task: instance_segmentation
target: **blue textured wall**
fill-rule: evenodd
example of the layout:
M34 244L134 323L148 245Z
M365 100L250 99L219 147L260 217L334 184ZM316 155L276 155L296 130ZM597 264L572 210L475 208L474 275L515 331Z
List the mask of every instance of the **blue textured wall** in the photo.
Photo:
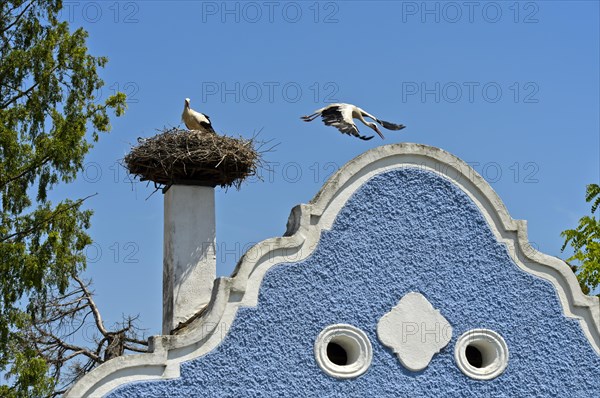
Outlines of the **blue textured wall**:
M477 208L464 193L449 182L430 172L412 168L392 171L373 178L354 195L339 214L331 231L323 233L317 250L305 261L273 267L265 276L257 308L241 308L224 342L205 356L183 364L180 379L131 384L114 391L109 397L372 397L529 397L533 396L600 397L600 358L593 350L576 321L564 317L556 293L550 283L523 272L512 262L505 247L497 242ZM447 318L454 328L453 338L424 371L415 373L404 369L395 355L377 340L376 327L378 320L409 291L421 292ZM373 361L366 373L356 379L340 380L327 376L316 364L313 353L314 340L323 328L334 323L347 323L365 330L373 346ZM476 381L465 376L454 363L453 355L456 338L471 328L488 328L499 332L508 344L510 355L509 366L501 376L490 381Z

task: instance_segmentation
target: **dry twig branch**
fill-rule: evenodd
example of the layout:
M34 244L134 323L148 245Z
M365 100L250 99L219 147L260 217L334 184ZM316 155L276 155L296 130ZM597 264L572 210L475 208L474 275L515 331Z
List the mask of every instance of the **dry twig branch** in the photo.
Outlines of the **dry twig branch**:
M148 342L139 336L140 330L136 325L137 317L125 317L111 328L106 327L93 297L93 293L89 288L90 284L77 276L73 276L74 285L70 291L62 295L58 294L32 301L30 307L31 325L24 337L24 343L32 347L48 363L52 375L59 383L53 396L61 395L80 377L99 365L115 357L123 355L127 352L147 352ZM88 321L91 315L93 322Z

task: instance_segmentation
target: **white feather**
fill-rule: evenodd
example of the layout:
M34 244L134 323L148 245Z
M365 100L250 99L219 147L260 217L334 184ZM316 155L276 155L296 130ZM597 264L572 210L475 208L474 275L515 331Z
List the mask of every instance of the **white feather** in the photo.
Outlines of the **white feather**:
M190 99L186 98L182 115L182 119L184 123L189 130L198 130L204 132L210 133L214 133L211 123L207 115L205 115L190 108Z

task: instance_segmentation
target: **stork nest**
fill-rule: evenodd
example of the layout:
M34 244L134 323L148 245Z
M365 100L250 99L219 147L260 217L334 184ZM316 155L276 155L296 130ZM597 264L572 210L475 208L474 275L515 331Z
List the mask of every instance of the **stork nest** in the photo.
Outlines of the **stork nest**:
M162 186L164 192L173 184L228 187L235 186L238 190L242 183L247 177L255 175L262 162L261 152L256 149L256 136L250 139L241 138L235 138L193 130L189 131L172 128L163 131L157 135L149 138L138 138L138 145L133 147L128 155L124 159L124 164L131 174L143 181L152 181L158 189Z

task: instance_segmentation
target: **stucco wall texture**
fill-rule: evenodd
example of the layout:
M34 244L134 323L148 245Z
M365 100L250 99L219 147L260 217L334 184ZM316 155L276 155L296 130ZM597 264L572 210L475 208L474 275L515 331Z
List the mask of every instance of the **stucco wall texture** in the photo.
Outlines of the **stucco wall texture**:
M600 357L593 350L576 320L565 318L552 284L519 269L511 259L505 245L498 243L478 209L466 194L445 178L423 169L408 167L393 170L373 177L353 195L339 214L331 230L324 231L315 252L304 261L275 266L265 275L256 308L241 308L222 344L206 355L183 364L180 378L166 381L141 382L124 386L110 393L110 398L169 397L553 397L600 397ZM422 372L412 372L405 369L391 350L377 340L376 329L378 320L411 291L422 293L451 324L454 330L451 341ZM315 362L313 348L316 337L327 325L346 322L365 331L373 347L373 361L366 373L354 379L339 380L326 375ZM469 378L458 369L454 360L454 346L460 334L475 328L490 328L502 335L508 345L510 358L506 371L494 380L479 381Z

